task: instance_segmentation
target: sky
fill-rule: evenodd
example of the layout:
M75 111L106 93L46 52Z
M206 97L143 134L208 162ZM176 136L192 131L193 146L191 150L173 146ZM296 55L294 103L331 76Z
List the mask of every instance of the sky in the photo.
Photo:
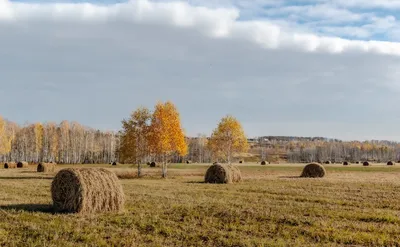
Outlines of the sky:
M17 123L71 120L102 130L119 130L123 119L139 106L153 108L157 101L171 100L178 108L186 134L192 136L202 133L209 135L221 118L229 114L235 116L242 124L248 137L264 135L319 136L352 140L382 139L400 141L400 96L400 0L200 0L175 1L165 0L107 1L0 0L0 115Z

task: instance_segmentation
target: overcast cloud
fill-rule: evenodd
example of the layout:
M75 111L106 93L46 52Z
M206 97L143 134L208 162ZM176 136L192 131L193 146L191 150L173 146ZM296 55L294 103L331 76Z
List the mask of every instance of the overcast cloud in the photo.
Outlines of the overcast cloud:
M397 41L397 17L389 12L400 7L399 1L332 1L316 0L293 6L282 0L191 1L181 2L140 0L115 4L109 1L100 5L90 3L20 2L0 1L0 114L10 120L23 122L74 120L95 128L119 130L122 119L140 105L151 107L159 100L171 100L178 106L187 134L210 133L222 116L232 114L242 122L249 137L260 135L292 135L336 137L346 139L386 139L400 141L400 131L396 124L400 119L398 107L400 100L400 45Z

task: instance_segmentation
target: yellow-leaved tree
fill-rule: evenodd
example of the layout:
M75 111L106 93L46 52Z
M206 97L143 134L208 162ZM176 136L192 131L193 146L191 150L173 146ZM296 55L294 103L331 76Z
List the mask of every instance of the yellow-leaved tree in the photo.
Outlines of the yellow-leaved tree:
M149 146L152 153L161 157L162 161L162 177L166 179L167 173L168 160L172 155L177 153L182 156L186 155L188 147L186 143L185 138L184 132L181 126L180 120L180 116L178 111L174 104L170 102L162 103L160 102L156 104L155 109L152 116L149 134Z
M142 176L141 175L141 165L146 159L149 155L148 141L149 137L149 131L151 115L150 111L147 108L141 107L134 111L131 115L129 119L123 119L122 124L123 129L121 132L121 142L119 151L121 160L124 162L133 162L138 165L138 177Z
M209 148L210 148L215 156L222 157L229 163L232 163L232 158L235 153L246 152L248 151L249 147L244 131L240 123L237 119L229 115L223 118L222 118L216 129L214 130L208 143Z

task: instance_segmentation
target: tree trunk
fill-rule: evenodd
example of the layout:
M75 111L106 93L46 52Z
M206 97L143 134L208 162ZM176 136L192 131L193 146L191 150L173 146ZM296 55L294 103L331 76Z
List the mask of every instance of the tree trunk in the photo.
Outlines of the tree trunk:
M141 164L140 162L138 165L138 176L140 179L141 175L141 167L142 169Z

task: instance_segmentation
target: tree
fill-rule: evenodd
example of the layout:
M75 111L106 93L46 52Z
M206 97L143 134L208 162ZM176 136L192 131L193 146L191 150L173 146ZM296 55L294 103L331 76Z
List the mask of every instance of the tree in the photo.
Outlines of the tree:
M217 127L212 134L209 142L209 146L215 155L222 156L226 159L228 163L231 163L233 155L240 152L246 152L249 148L245 134L242 127L240 123L237 119L229 115L221 119L221 120Z
M120 156L123 161L131 161L138 165L138 176L141 177L141 165L149 155L148 140L151 115L150 111L147 108L141 107L134 111L131 115L129 119L122 121L122 125L120 150Z
M188 147L185 141L185 138L183 130L181 127L179 112L173 103L169 102L164 103L164 104L160 102L156 104L154 112L152 116L149 135L149 144L151 151L153 154L161 156L162 162L162 177L166 179L167 173L167 166L172 155L176 153L182 156L186 155Z

